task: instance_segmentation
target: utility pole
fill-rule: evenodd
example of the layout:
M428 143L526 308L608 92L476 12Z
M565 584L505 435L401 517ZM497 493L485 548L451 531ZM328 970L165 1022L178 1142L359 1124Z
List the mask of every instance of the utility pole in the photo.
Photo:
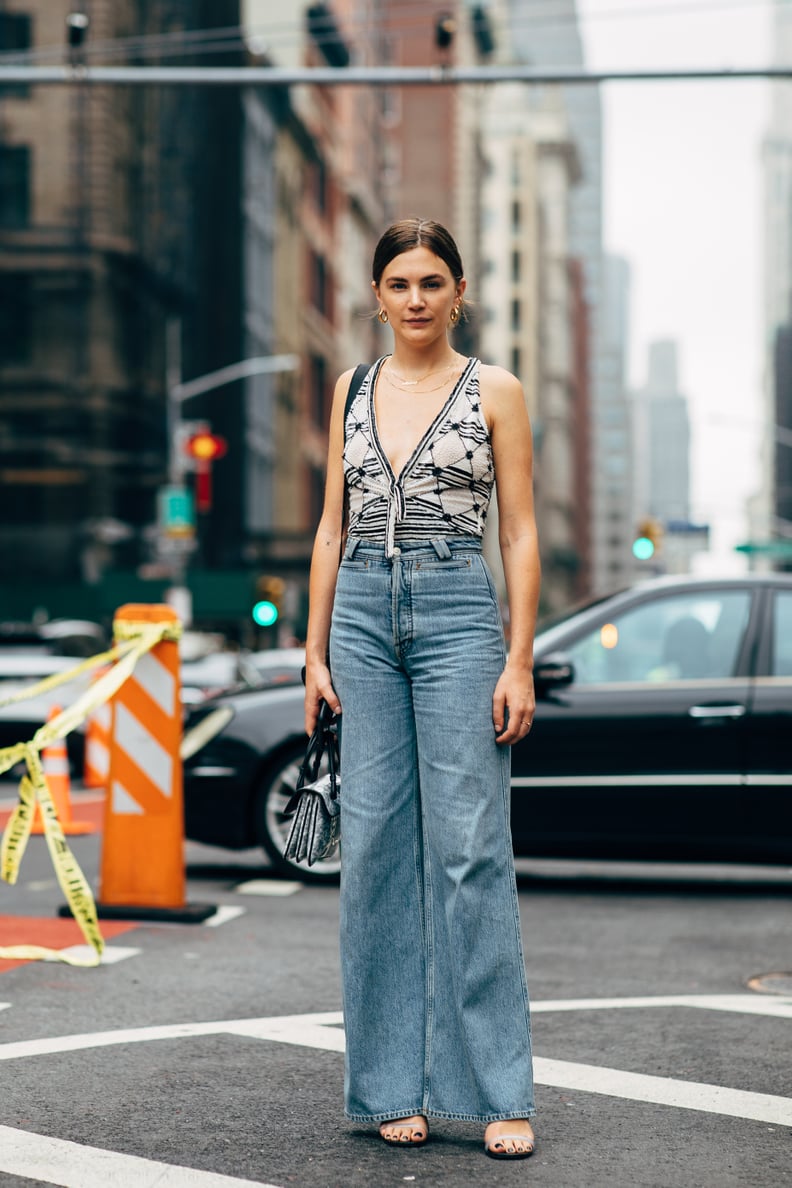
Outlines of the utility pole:
M186 626L192 620L192 599L186 580L187 562L195 547L194 501L185 487L187 464L184 452L185 422L182 415L182 406L186 401L252 375L299 370L300 356L288 354L252 357L187 381L182 380L182 321L175 316L166 323L166 355L168 486L160 490L158 549L162 559L169 567L173 584L166 597Z
M536 67L515 64L499 66L444 66L254 67L93 67L0 65L0 84L57 85L81 83L102 85L279 86L299 85L384 87L440 85L451 86L468 84L483 85L511 82L538 84L588 85L604 83L678 81L726 81L760 79L782 80L792 78L792 66L634 70L586 70L570 67Z

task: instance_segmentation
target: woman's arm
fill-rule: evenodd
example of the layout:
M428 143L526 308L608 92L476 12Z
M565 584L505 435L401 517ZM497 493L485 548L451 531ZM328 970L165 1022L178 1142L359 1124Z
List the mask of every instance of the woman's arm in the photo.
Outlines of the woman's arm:
M499 525L499 542L506 582L510 620L510 645L507 663L496 687L493 702L493 719L498 743L512 744L525 736L530 729L535 707L533 680L533 644L540 589L540 565L534 509L532 471L532 437L522 386L513 375L498 367L482 367L482 404L490 429L496 478Z
M350 381L353 374L351 370L344 373L336 383L331 414L324 504L313 547L309 586L309 612L306 645L306 660L305 727L309 734L314 730L320 701L323 697L335 713L341 713L341 706L332 684L327 658L332 611L342 538L344 502L344 478L342 457L344 442L344 412Z

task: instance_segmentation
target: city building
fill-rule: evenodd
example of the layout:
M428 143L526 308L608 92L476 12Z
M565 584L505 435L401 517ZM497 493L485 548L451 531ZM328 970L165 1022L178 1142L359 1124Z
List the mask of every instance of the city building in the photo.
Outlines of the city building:
M639 410L636 420L636 509L638 517L649 516L663 523L674 520L688 521L690 513L690 429L687 399L679 391L677 344L671 340L658 340L649 345L647 380L645 386L635 395Z
M290 631L303 624L311 540L322 504L329 413L335 376L352 360L374 357L379 333L367 298L371 249L382 224L379 110L369 91L327 87L120 87L71 84L67 87L12 87L0 92L0 381L0 477L7 514L0 529L5 570L25 574L24 588L0 608L0 615L84 613L107 617L122 600L159 601L176 585L181 607L201 624L245 635L258 583L278 579L283 590L283 623ZM243 35L239 0L84 1L0 0L1 43L38 59L130 64L231 65L270 61L258 39ZM346 65L354 56L373 61L363 5L293 4L293 40L282 40L284 10L259 5L285 53L305 65ZM208 434L219 452L211 463L188 459L182 448L189 438ZM76 8L87 20L70 36L66 17ZM191 496L201 493L198 513L190 512Z
M579 274L572 266L569 239L569 194L579 178L578 162L558 93L547 93L541 110L532 105L530 89L522 84L505 84L491 90L483 117L485 178L482 194L481 252L483 261L481 349L482 359L508 367L522 381L535 438L535 496L543 570L543 609L554 610L570 604L578 594L580 500L588 485L588 474L582 471L575 411L586 399L578 369L581 338L574 325L583 308ZM495 504L487 543L490 562L497 574L500 568L493 542L497 508Z
M330 412L336 375L357 362L374 358L383 348L383 332L373 315L376 306L369 287L371 254L383 224L380 96L368 89L305 84L288 88L246 88L244 95L246 138L244 168L247 179L244 219L247 349L251 354L296 355L300 361L298 373L264 374L246 379L247 433L245 448L248 474L243 560L265 578L273 575L285 582L285 627L300 636L305 628L308 571L313 538L323 503ZM284 4L275 11L270 3L246 0L244 16L248 46L257 64L342 67L354 60L372 63L378 41L377 4Z
M709 547L709 525L690 520L691 462L691 433L687 398L680 392L677 343L671 340L658 340L649 345L647 383L634 397L634 507L632 524L634 538L649 536L657 550L645 556L639 552L633 562L635 577L655 572L679 574L690 572L694 556Z
M598 530L592 542L592 549L596 550L598 541L610 559L605 567L600 564L600 581L611 586L617 588L622 579L623 572L631 567L634 526L632 493L634 472L641 468L634 464L632 411L628 395L627 363L629 335L630 275L627 260L606 254L602 259L600 299L598 314L598 369L599 385L596 420L597 430L591 441L592 466L596 472L591 486L601 494Z
M0 89L0 480L5 513L0 528L0 566L7 581L0 615L28 616L35 607L53 614L104 614L141 593L137 583L140 565L174 564L174 555L158 555L157 496L167 478L166 389L166 326L176 318L182 325L182 375L197 376L240 358L240 249L234 233L239 205L239 118L234 94L212 95L201 89L101 87L76 83L65 86L16 86ZM37 61L190 62L184 31L239 23L235 0L164 0L156 6L134 0L4 0L0 8L0 41ZM217 490L230 518L236 509L225 491ZM228 50L219 61L237 63L240 55Z
M792 408L790 360L790 340L792 336L792 95L785 82L772 82L770 86L771 106L769 126L763 143L764 219L763 283L764 289L764 394L761 487L749 504L749 539L759 545L792 539ZM773 5L771 41L773 65L787 65L792 55L792 8L786 4ZM790 559L768 553L752 556L753 567L789 568Z
M629 417L627 392L619 386L606 324L605 268L603 258L602 114L599 88L585 85L559 85L571 133L579 157L581 177L570 196L569 234L571 255L582 263L585 300L588 310L590 406L590 460L591 488L587 529L590 539L590 590L598 594L626 584L631 575L630 491L627 458L622 475L613 475L614 460L612 438L615 420L625 426ZM575 0L558 0L550 7L545 0L506 0L512 45L517 59L538 67L583 67L584 59ZM535 92L540 104L544 88L538 86Z

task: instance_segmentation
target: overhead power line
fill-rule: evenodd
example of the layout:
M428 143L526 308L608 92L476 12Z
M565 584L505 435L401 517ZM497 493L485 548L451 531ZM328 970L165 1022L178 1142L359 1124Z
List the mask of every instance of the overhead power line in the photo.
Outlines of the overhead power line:
M239 51L259 41L282 48L296 44L304 35L302 23L285 22L262 25L238 25L137 35L86 42L82 48L85 59L165 56L170 57ZM649 7L631 5L590 11L583 19L576 10L561 12L551 5L517 15L508 22L508 30L526 32L535 29L543 32L576 23L582 32L602 21L610 21L679 18L706 15L716 16L742 9L756 9L756 0L683 0L679 4L664 0L662 4ZM342 24L342 33L350 37L386 35L394 39L426 27L426 0L400 0L398 26L392 26L378 13L365 11L345 14ZM63 44L52 44L21 51L0 51L0 63L26 65L62 60L64 49Z
M638 70L587 70L576 67L533 67L516 64L507 66L417 67L382 66L318 67L200 67L196 66L94 67L49 66L45 67L0 66L0 86L24 83L31 85L85 84L118 85L284 86L306 84L329 86L345 85L382 86L490 84L506 82L576 85L622 82L642 82L698 80L792 79L792 66Z

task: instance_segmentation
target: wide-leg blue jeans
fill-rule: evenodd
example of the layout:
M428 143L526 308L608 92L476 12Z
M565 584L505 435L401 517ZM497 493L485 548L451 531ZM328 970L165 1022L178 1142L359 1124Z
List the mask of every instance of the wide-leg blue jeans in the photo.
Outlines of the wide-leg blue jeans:
M509 821L510 750L495 743L491 699L506 656L496 594L477 539L451 538L400 546L391 560L377 543L350 539L339 570L330 641L330 665L342 708L341 731L342 810L341 955L346 1053L345 1109L350 1119L380 1121L414 1114L483 1122L534 1115L530 1026Z

